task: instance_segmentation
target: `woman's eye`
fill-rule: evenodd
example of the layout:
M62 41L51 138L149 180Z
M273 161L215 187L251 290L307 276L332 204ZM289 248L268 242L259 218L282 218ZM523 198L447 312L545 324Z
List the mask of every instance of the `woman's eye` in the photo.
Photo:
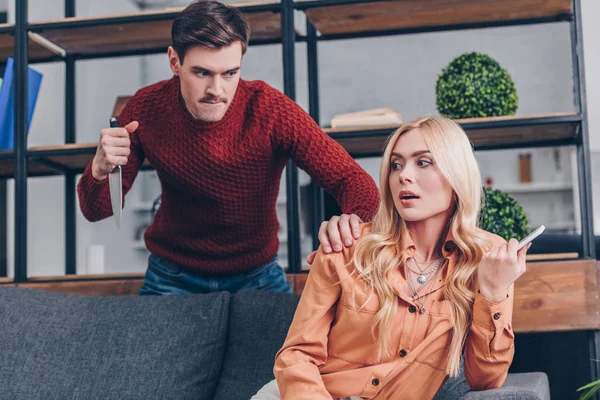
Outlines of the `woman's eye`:
M424 167L428 166L432 164L433 163L427 160L418 160L417 162L417 166L422 167Z
M392 170L397 171L395 170L399 170L402 166L400 163L396 162L392 163L391 166Z

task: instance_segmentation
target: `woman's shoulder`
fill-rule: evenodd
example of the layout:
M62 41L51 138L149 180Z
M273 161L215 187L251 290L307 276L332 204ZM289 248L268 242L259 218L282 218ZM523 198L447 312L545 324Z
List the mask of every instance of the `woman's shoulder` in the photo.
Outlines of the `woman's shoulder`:
M329 276L337 276L346 275L353 270L352 260L358 243L360 239L372 232L371 223L360 223L360 235L359 239L354 239L352 245L343 247L342 251L338 252L332 251L329 253L325 253L322 245L319 246L316 257L311 269L315 269L315 273L322 274Z

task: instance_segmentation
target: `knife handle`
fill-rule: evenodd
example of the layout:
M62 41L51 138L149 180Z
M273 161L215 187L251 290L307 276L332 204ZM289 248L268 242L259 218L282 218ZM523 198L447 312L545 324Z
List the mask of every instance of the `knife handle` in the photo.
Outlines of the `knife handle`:
M110 126L111 128L115 128L119 127L119 124L117 118L113 117L111 117L110 122ZM118 170L122 169L121 168L118 164L114 169L113 171Z

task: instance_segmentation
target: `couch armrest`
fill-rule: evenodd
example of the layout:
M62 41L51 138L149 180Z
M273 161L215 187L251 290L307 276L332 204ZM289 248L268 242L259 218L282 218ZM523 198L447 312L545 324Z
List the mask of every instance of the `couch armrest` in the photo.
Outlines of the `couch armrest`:
M535 372L533 373L512 373L508 375L503 387L496 389L481 391L470 391L459 398L462 400L500 400L508 398L522 400L550 400L549 382L546 374L541 372Z

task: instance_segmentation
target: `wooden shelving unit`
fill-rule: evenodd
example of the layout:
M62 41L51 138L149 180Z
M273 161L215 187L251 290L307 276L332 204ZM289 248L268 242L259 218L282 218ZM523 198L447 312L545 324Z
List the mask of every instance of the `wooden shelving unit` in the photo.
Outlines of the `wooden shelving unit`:
M280 3L269 2L236 4L247 16L251 25L253 43L282 43L284 55L284 68L294 69L293 60L289 55L295 41L307 41L309 71L314 72L318 65L310 63L316 58L316 42L325 40L437 31L558 21L578 22L576 0L491 0L478 2L470 0L397 0L383 1L361 0L325 0L292 2L285 0ZM58 20L28 24L28 59L32 62L50 60L73 60L98 57L110 57L161 52L170 44L170 25L180 9L105 16L94 18L71 17ZM576 112L542 115L527 115L459 120L476 149L487 149L561 145L587 146L587 133L582 128L586 119L585 104L578 98ZM96 143L84 144L69 144L30 148L23 153L28 162L27 176L38 176L64 174L71 176L82 171L95 152ZM380 155L385 140L396 127L386 126L349 129L325 129L328 134L343 145L352 155L359 157ZM0 25L0 56L14 53L15 45L13 39L18 25ZM19 175L14 170L15 152L0 152L0 177L5 178ZM306 37L294 35L293 10L305 12L309 22ZM312 114L318 121L318 84L309 74L309 94ZM575 255L550 255L564 260ZM23 249L19 249L17 260L22 259ZM294 79L294 74L287 73L285 79ZM587 260L573 260L571 266ZM572 34L579 35L578 28L572 30ZM586 254L578 254L574 257L586 258ZM579 79L580 70L575 70L575 76ZM17 186L27 182L17 180ZM146 163L144 168L152 168ZM27 227L19 227L20 232Z

